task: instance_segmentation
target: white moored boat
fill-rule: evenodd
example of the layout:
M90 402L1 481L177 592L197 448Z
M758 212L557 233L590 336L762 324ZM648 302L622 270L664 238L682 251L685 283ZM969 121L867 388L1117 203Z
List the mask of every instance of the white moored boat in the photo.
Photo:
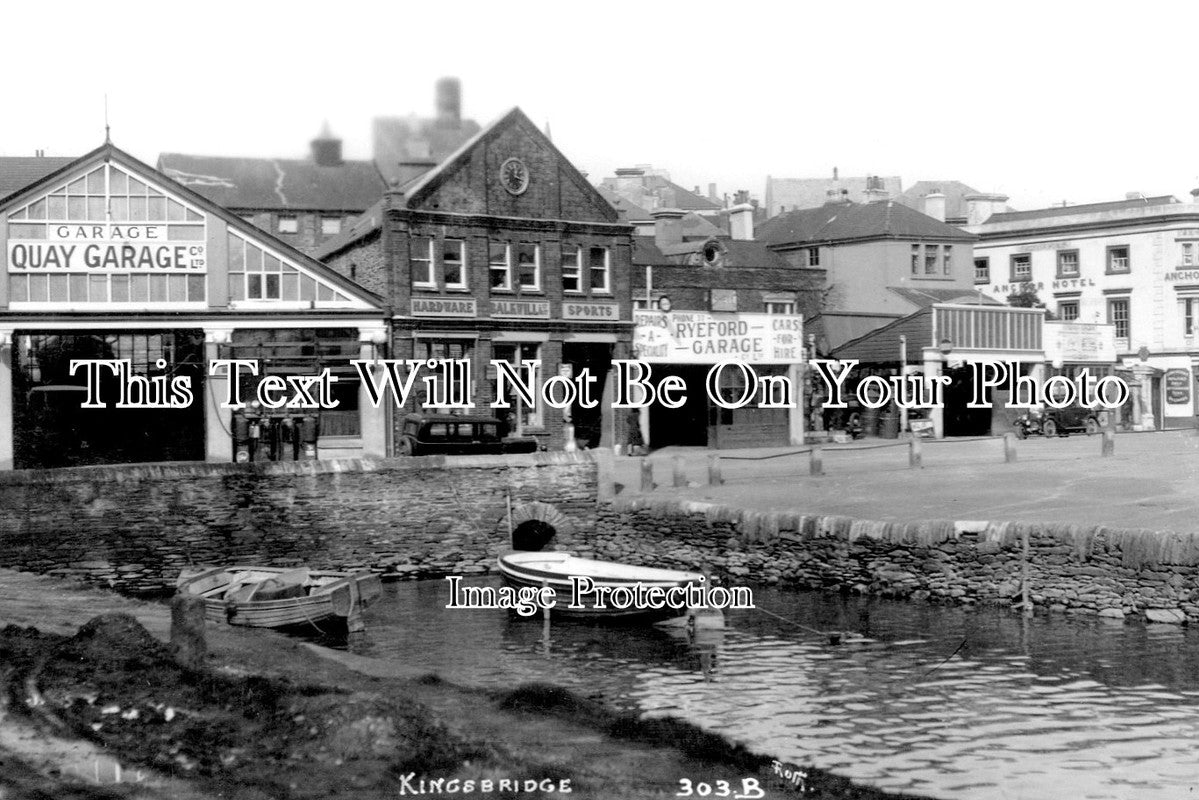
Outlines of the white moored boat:
M498 567L505 582L514 587L552 588L557 596L550 614L595 619L662 619L685 615L688 610L686 587L702 588L706 578L699 573L638 566L581 558L559 552L509 552L498 559Z
M352 630L359 627L362 609L381 594L380 577L369 572L352 573L254 566L231 566L181 574L177 583L177 592L196 595L204 599L206 616L209 621L256 627L276 628L311 625L323 629L343 625Z

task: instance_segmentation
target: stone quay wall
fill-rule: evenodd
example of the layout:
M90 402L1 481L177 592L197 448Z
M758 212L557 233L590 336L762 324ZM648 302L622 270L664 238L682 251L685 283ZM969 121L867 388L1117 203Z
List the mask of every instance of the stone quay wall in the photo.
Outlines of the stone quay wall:
M710 503L638 498L619 499L601 509L596 526L558 544L586 556L643 564L710 570L727 584L757 583L965 604L982 603L1022 606L1025 598L1040 610L1095 613L1110 617L1141 616L1159 622L1199 621L1199 536L1193 534L1057 524L938 521L891 523L789 512L748 511Z
M456 457L433 456L372 461L359 459L261 464L151 464L0 473L0 566L79 579L137 595L171 591L182 569L240 563L285 566L302 564L323 569L373 569L387 578L485 573L508 544L509 507L515 520L546 519L569 535L587 535L594 524L597 489L597 463L586 453L538 453L525 455Z

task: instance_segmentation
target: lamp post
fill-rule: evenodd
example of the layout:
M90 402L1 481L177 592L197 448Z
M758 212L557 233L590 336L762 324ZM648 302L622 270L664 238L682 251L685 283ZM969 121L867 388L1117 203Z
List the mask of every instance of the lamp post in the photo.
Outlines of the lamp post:
M901 387L906 379L907 365L907 342L906 335L900 334L899 339L900 365L900 371ZM908 408L906 403L899 403L899 409L900 419L899 430L901 434L908 429Z

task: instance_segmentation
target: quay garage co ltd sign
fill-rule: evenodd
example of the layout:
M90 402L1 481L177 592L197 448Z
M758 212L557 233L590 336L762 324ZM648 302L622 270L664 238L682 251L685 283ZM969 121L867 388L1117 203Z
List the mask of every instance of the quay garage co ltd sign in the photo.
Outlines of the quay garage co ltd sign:
M123 272L202 271L206 268L206 244L202 241L171 241L168 236L168 226L135 224L62 224L46 226L46 239L10 239L7 248L7 264L9 272L94 272L117 273Z
M651 363L713 364L725 361L740 361L759 364L792 364L804 361L802 315L786 315L732 313L635 311L634 316L634 358Z

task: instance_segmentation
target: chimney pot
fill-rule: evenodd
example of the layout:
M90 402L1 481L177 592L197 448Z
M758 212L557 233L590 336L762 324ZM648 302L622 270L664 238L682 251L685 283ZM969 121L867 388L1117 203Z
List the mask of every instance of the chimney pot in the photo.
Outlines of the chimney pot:
M313 161L319 166L332 167L340 166L343 162L342 157L342 140L333 136L326 120L319 135L310 142Z

